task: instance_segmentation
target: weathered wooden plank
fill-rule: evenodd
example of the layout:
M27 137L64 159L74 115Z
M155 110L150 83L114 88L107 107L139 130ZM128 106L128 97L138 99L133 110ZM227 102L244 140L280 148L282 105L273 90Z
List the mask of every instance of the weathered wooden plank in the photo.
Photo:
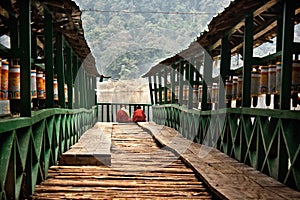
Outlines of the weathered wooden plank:
M195 172L211 189L214 192L220 197L226 199L298 199L300 195L298 191L293 190L273 179L244 164L240 163L219 151L199 144L191 143L184 138L175 130L167 127L158 127L152 123L138 123L144 128L146 128L151 131L153 135L161 144L169 147L179 154L184 162L188 164Z

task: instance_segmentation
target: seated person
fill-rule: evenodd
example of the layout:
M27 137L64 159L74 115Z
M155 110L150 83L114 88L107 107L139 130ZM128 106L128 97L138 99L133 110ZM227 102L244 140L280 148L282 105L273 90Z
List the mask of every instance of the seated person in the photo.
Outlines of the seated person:
M121 109L117 112L117 114L116 118L117 122L123 123L130 122L132 121L130 117L129 116L129 112L127 110L125 105L122 105Z
M141 108L140 106L137 106L135 111L134 112L133 117L133 121L136 122L146 122L146 116L144 112Z

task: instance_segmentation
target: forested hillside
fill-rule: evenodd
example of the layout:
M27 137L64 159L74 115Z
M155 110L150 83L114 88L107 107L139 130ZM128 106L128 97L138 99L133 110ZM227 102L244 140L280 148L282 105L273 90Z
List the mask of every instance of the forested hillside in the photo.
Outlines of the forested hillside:
M214 0L147 0L75 0L82 10L84 10L82 16L85 35L95 57L99 71L104 74L113 76L114 78L127 79L137 78L144 73L155 63L166 57L174 54L185 48L206 28L208 23L216 13L220 12L229 4L229 0L224 1Z
M223 11L223 9L229 5L230 0L226 0L222 1L218 0L158 0L75 0L83 12L82 16L85 33L88 43L96 60L98 69L101 74L109 75L118 79L129 79L138 78L152 66L161 60L176 53L185 48L203 31L207 28L207 25L216 14ZM276 48L271 48L277 40L273 40L273 44L267 43L254 51L255 56L265 55L271 53ZM295 32L295 40L300 41L300 29L297 25Z

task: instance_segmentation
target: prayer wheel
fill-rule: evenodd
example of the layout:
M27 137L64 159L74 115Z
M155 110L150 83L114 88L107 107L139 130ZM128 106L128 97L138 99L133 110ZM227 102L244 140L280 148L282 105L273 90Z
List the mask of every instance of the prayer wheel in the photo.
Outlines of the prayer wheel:
M268 72L268 89L269 89L268 93L270 94L274 94L276 90L276 65L269 65Z
M210 85L208 86L207 87L207 102L208 110L211 110L212 108L212 86Z
M45 92L44 89L44 78L43 73L42 71L38 71L37 74L36 80L37 84L37 95L38 99L43 99L45 98L44 93Z
M31 70L31 96L32 98L36 98L38 97L37 92L37 75L36 70Z
M252 98L254 96L259 96L260 92L260 82L261 76L259 71L252 71L251 74L251 94Z
M188 92L189 88L188 85L184 85L183 88L183 100L186 101L188 100Z
M202 100L203 86L201 85L199 85L198 90L198 100L200 104L202 101Z
M217 83L213 83L212 88L211 102L213 103L217 103L218 101L218 95L219 87Z
M297 107L297 105L300 101L299 92L300 94L300 60L295 60L293 61L292 72L292 97L293 107Z
M237 95L237 99L241 100L242 98L242 92L243 84L242 86L243 83L242 78L243 80L242 75L238 75L238 86Z
M263 94L267 94L268 92L268 66L261 66L260 71L261 69L260 84L260 93Z
M256 107L258 102L258 97L260 94L260 82L261 76L259 71L258 70L256 71L252 71L251 74L251 95L253 99L253 106Z
M68 102L68 87L66 83L64 85L64 92L65 98L65 102Z
M11 65L9 71L9 76L8 93L9 99L19 99L21 98L20 91L20 65L16 64L18 63L13 63L12 67Z
M57 101L58 101L58 84L57 79L58 78L54 77L53 84L54 96L54 100Z
M226 80L225 87L226 96L226 100L228 101L232 100L233 95L232 94L232 87L233 89L232 85L232 81L230 80Z
M171 100L172 92L171 94L171 89L169 87L167 90L167 101L170 102Z
M46 98L46 76L44 72L43 75L43 84L44 94L44 98Z
M3 61L2 63L1 78L1 82L0 99L3 100L8 100L8 91L9 79L8 81L9 73L9 62L7 61Z
M178 99L179 97L179 86L177 84L175 87L175 98Z
M238 85L238 78L237 77L233 77L232 86L232 98L234 101L237 97Z
M298 93L300 92L300 60L295 60L293 61L292 72L292 86L294 87L294 91Z
M275 93L280 94L281 80L281 62L277 62L276 65L276 84Z
M198 90L199 86L198 85L194 85L193 88L193 103L195 107L198 103L199 102L198 97Z

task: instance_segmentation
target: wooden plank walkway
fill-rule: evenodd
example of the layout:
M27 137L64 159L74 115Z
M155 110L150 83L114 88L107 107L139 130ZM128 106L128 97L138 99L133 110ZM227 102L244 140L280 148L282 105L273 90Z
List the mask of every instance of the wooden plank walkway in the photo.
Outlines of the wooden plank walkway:
M300 199L300 192L291 189L274 179L256 170L229 157L216 149L207 147L199 144L193 143L185 138L175 130L171 128L163 126L159 126L153 123L139 123L140 126L149 130L158 141L163 145L171 149L181 156L181 157L198 175L211 189L214 192L222 199L273 199L271 200L280 199Z
M91 165L92 162L84 166L70 166L68 160L74 164L71 157L76 157L74 152L77 148L72 148L71 152L67 160L64 157L64 165L56 166L52 166L49 171L49 177L41 185L37 185L32 199L134 199L214 199L218 199L210 191L202 181L198 179L192 169L188 167L174 154L166 148L162 148L156 144L151 134L135 124L98 124L99 134L111 133L111 161L110 165L105 166L102 162L93 164L103 164L101 165ZM101 152L95 152L98 148L94 147L90 154L101 154ZM78 157L84 150L80 146ZM81 142L85 141L94 144L96 143L89 140L81 140ZM97 146L103 146L100 142Z

